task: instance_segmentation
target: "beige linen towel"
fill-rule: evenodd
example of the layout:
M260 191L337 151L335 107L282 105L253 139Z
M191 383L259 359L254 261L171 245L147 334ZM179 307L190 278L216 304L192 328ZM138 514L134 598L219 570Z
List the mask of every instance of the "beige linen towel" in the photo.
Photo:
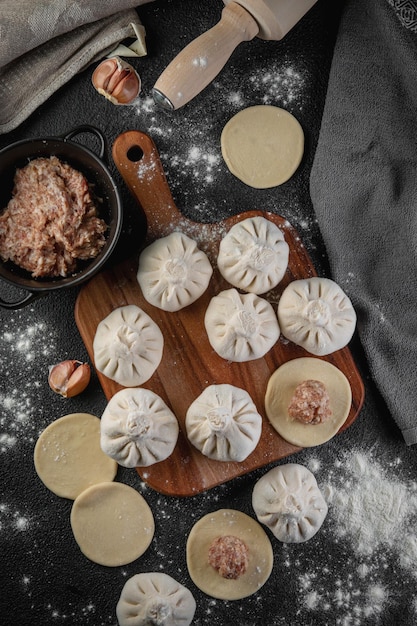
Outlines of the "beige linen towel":
M143 32L143 27L134 8L151 0L101 0L49 0L39 3L32 0L3 0L0 15L0 133L10 132L20 124L56 91L77 73L115 48L123 39L136 37L133 25Z

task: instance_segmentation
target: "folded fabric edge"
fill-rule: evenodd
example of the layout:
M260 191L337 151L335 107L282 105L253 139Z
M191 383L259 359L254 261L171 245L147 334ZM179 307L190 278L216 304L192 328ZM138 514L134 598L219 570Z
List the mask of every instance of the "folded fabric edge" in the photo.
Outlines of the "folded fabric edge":
M417 427L412 428L401 431L405 442L407 446L411 446L417 444Z
M125 24L119 27L103 38L97 37L96 41L91 42L88 38L88 46L81 55L79 53L67 66L63 71L59 71L55 75L51 74L51 81L37 92L33 92L32 88L26 105L11 119L6 122L0 124L0 134L5 134L15 129L21 124L41 105L54 93L78 73L83 70L91 64L110 53L122 41L127 38L136 36L136 32L135 27L143 27L135 10L130 10L123 13L126 17ZM120 21L120 14L116 14L114 18L115 23ZM108 17L104 19L108 22ZM26 53L29 57L31 53ZM47 42L44 47L48 46Z

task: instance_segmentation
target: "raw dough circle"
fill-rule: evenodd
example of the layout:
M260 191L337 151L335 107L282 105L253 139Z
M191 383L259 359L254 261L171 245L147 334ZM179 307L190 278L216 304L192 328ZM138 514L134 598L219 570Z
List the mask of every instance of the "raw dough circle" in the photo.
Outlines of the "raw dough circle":
M85 413L72 413L64 416L56 420L46 427L38 439L34 451L34 463L37 474L46 487L58 496L70 499L74 499L84 490L94 484L113 480L117 472L117 463L104 454L100 446L100 419L93 415Z
M158 239L146 247L140 255L137 279L145 299L154 306L166 311L175 312L195 302L206 290L213 272L211 264L206 254L198 248L195 241L183 233L176 231L167 236Z
M222 239L220 243L217 263L220 273L233 286L251 293L262 294L275 287L282 279L287 269L289 254L289 247L282 232L275 223L261 216L255 216L236 223Z
M94 359L97 370L116 382L126 387L133 387L138 386L149 380L159 365L162 358L164 341L161 330L145 311L135 305L127 305L115 309L98 324L93 342Z
M272 374L268 382L265 398L265 408L268 419L279 434L287 441L295 446L310 447L322 444L331 439L339 430L346 420L350 412L352 397L351 387L347 378L337 367L326 361L311 357L304 357L294 359L283 364ZM331 416L324 422L317 424L304 423L289 417L288 408L296 387L302 382L310 379L319 380L324 384L330 398Z
M304 133L300 124L292 114L281 108L268 105L257 105L243 109L228 121L221 134L221 148L223 157L231 173L249 186L260 189L269 188L283 184L294 174L301 162L304 151Z
M270 303L265 299L251 293L241 294L233 288L221 292L210 300L205 315L204 323L210 344L217 354L223 358L235 362L241 362L250 361L262 357L269 351L279 338L280 331L277 317Z
M271 542L259 523L251 517L240 511L229 509L221 509L203 516L193 527L188 537L186 549L187 565L190 576L195 584L206 594L215 598L227 600L237 600L248 596L256 592L265 584L271 573L273 564L273 552ZM248 548L248 567L245 573L236 579L228 579L221 576L208 562L209 549L213 541L220 536L235 536L242 540Z
M260 439L262 428L262 418L247 391L229 384L209 385L194 401L187 410L185 424L188 438L192 444L206 456L219 461L243 461L256 447Z
M277 313L282 334L288 339L316 356L324 356L343 348L348 344L352 337L356 326L356 314L350 300L337 283L330 279L319 277L294 280L285 288L279 301Z
M155 526L152 511L143 497L134 488L122 483L107 482L95 485L82 492L73 503L70 520L73 533L76 541L83 554L92 561L101 565L112 567L128 564L142 555L150 544L154 536Z
M120 390L110 400L101 417L101 447L104 453L117 461L120 465L131 468L148 466L168 458L173 451L177 441L179 432L178 422L174 414L160 397L152 391L144 388L130 388Z
M187 588L165 573L159 572L145 572L133 576L124 584L116 609L116 614L119 626L148 626L152 625L163 626L189 626L193 619L196 608L196 603L192 594Z
M314 476L306 467L294 463L290 463L273 468L257 481L254 487L252 495L252 505L259 522L265 524L280 541L286 543L302 543L312 538L318 531L322 525L327 514L328 508Z

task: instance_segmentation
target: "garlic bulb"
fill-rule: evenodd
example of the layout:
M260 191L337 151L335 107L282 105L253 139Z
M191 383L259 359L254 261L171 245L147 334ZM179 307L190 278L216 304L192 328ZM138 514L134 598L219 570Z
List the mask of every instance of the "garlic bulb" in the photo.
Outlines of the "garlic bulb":
M141 81L139 75L130 64L116 56L102 61L96 68L92 76L92 83L96 90L114 104L119 105L123 105L130 104L139 94L141 86Z

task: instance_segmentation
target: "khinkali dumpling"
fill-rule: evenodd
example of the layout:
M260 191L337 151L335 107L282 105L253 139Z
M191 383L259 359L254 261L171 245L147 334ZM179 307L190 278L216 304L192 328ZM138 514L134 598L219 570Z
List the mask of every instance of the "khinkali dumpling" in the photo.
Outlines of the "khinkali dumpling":
M114 310L98 324L93 343L93 349L95 365L98 370L109 378L126 387L132 387L140 385L147 381L153 374L159 365L162 358L164 340L158 325L141 309L135 305L127 305Z
M120 626L148 626L152 625L165 626L189 626L193 619L196 608L196 603L192 594L187 588L165 573L159 572L148 572L134 575L124 584L116 609L116 615Z
M286 287L281 296L278 306L278 318L282 334L288 339L315 355L320 356L326 355L336 351L346 346L352 337L356 326L356 314L350 300L340 287L330 279L318 277L313 277L293 281Z
M206 254L198 248L195 241L183 233L179 232L173 232L168 236L158 239L144 249L140 256L137 278L144 297L150 304L166 311L174 312L186 307L198 299L207 288L213 272L211 264Z
M255 485L252 496L252 505L257 517L258 521L266 525L279 540L285 543L302 543L313 537L319 530L327 514L328 507L319 489L314 475L305 467L298 464L290 463L285 465L277 466L265 474Z
M207 457L221 461L243 461L255 448L259 441L262 428L262 419L255 406L249 394L243 389L227 384L220 384L208 386L190 406L186 414L185 426L188 438L193 445Z
M121 465L127 467L144 467L166 459L173 451L178 438L179 428L176 417L161 398L150 390L143 388L133 388L120 390L112 397L104 411L101 418L100 442L102 450Z
M232 285L242 290L258 294L262 294L273 288L282 280L288 264L289 248L281 231L275 223L261 216L247 218L235 224L221 241L217 261L219 270L224 278Z
M214 350L224 359L236 362L250 361L264 356L279 338L280 331L277 317L270 303L266 300L252 293L242 294L233 288L221 292L212 298L207 308L205 316L205 326L209 341Z

